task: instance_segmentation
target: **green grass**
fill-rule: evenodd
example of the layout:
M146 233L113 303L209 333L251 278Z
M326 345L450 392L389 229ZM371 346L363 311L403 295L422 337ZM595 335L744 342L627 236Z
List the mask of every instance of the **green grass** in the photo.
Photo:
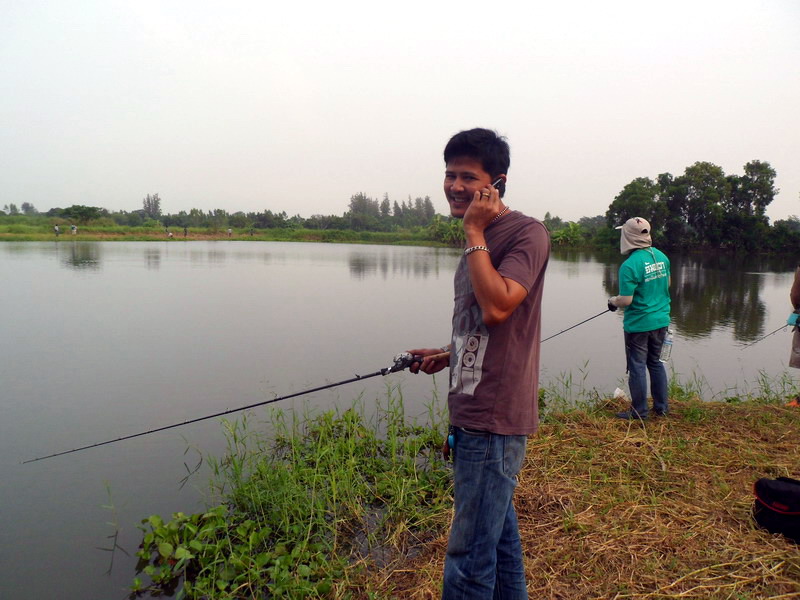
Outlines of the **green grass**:
M155 515L143 520L143 547L139 552L140 570L150 582L137 578L133 586L134 595L177 590L178 598L346 597L356 580L361 581L364 565L374 560L388 561L425 537L427 531L442 529L450 485L446 466L439 454L446 426L433 403L426 420L434 426L420 426L407 422L400 391L389 387L386 401L368 420L362 402L343 412L331 411L301 417L277 410L272 412L267 435L248 418L225 422L229 450L221 460L211 460L215 490L225 502L196 515L174 514L169 521Z
M608 599L733 599L800 598L800 555L797 544L755 528L751 515L753 482L760 477L800 476L800 410L784 405L798 390L789 377L761 378L737 402L703 401L697 392L697 377L685 386L673 378L671 385L671 416L642 423L613 419L613 413L623 408L623 401L596 397L596 391L587 389L581 398L553 397L570 377L563 375L545 391L545 415L538 434L529 439L527 458L515 496L530 598ZM438 597L446 542L446 530L416 558L375 573L385 597L417 599Z
M717 402L701 400L702 382L696 376L685 385L671 377L671 416L642 423L623 422L610 416L625 401L606 398L584 384L586 377L564 374L542 390L543 418L539 433L531 438L515 499L531 597L608 598L713 598L800 598L800 557L794 544L754 528L750 514L753 482L760 476L800 475L800 411L783 404L798 391L790 376L759 377L751 389ZM449 468L439 456L447 416L435 398L423 426L407 419L399 388L389 388L376 413L367 415L361 400L346 410L303 414L273 411L266 425L249 418L224 422L229 446L223 458L212 461L214 490L222 502L195 516L176 513L168 520L154 515L143 521L143 546L139 553L141 573L134 582L132 595L175 592L177 598L218 599L290 598L373 599L438 597L452 503Z
M228 238L226 228L216 230L203 227L192 227L188 229L188 237L183 237L183 227L170 227L173 237L168 240L174 242L206 240L263 241L277 241L382 244L426 246L445 246L432 239L428 231L424 229L384 232L340 230L319 230L291 228L255 229L251 237L249 229L238 228L233 230L232 238ZM49 241L53 240L104 241L164 241L168 239L163 227L130 227L114 225L108 223L79 225L77 235L72 235L69 229L69 223L60 222L61 234L56 238L53 229L53 223L41 220L33 224L0 221L0 241Z

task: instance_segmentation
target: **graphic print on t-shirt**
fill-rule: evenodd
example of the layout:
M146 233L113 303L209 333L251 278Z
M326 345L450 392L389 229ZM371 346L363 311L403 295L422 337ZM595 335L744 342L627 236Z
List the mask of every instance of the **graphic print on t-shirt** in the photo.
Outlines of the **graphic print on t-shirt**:
M450 392L474 395L476 387L480 383L483 371L484 358L489 341L489 333L482 319L481 309L474 296L466 265L463 261L456 272L455 279L456 300L453 321L453 341L452 349L455 353L454 367L451 372Z
M476 386L480 383L484 358L489 338L488 334L481 334L473 333L469 334L456 336L454 343L456 354L456 367L452 370L451 383L451 392L474 395Z

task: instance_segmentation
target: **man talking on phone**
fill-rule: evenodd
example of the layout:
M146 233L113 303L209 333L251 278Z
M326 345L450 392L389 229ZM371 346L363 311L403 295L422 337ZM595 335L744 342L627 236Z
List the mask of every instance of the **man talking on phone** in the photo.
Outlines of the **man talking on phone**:
M445 174L444 190L453 217L462 219L466 244L454 278L455 298L451 343L443 348L417 348L409 351L424 358L411 367L413 372L437 373L449 365L450 383L448 402L453 448L446 447L454 459L454 511L444 568L443 600L515 600L527 598L524 564L513 495L525 456L526 438L538 428L538 389L541 304L545 272L550 252L549 234L541 222L512 209L503 202L511 153L507 141L489 129L471 129L455 134L444 149Z

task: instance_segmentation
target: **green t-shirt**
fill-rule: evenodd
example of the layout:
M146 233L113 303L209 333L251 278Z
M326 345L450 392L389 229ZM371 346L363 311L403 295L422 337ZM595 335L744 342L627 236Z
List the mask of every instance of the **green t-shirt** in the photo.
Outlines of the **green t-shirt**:
M651 248L635 249L619 268L619 287L621 296L633 296L632 304L624 309L623 329L628 333L651 331L668 326L670 321L670 296L669 292L670 264L669 260L659 249Z

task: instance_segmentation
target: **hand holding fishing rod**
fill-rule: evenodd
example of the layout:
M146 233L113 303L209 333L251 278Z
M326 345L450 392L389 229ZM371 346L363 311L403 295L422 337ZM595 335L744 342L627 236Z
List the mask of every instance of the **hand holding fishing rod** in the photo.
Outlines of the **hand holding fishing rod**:
M449 346L444 346L440 348L421 348L409 350L407 353L415 357L409 369L411 373L418 374L420 371L427 374L433 374L438 372L449 366L450 358L450 353Z
M23 464L55 457L138 437L178 427L229 414L246 410L279 401L339 386L349 383L377 376L382 376L404 370L414 364L421 362L422 357L413 355L406 351L395 356L392 364L372 373L365 375L356 375L352 378L302 391L232 409L229 409L212 414L176 423L121 437L39 457L22 461Z

